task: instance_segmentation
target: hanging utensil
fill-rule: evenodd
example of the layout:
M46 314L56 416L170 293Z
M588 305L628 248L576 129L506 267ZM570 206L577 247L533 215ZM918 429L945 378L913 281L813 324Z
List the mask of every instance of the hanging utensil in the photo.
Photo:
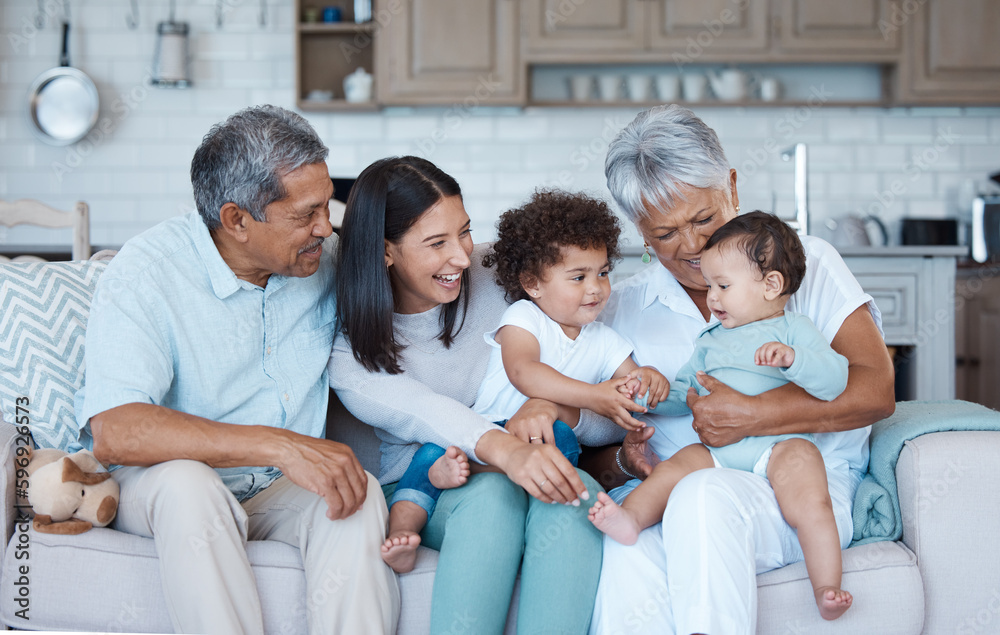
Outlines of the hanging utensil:
M68 18L63 23L62 46L60 58L60 66L44 72L35 79L29 91L29 116L34 130L41 140L52 145L68 145L78 142L86 136L97 122L99 109L99 96L94 82L81 70L71 67L69 62L68 43L70 26Z
M268 15L267 14L267 0L260 0L259 17L259 24L262 29L265 29L267 26Z
M131 30L135 30L139 24L139 17L138 0L130 0L130 6L131 12L126 17L126 21L127 27Z
M150 83L154 86L172 88L187 88L192 85L188 75L188 45L189 25L185 22L176 22L175 17L175 0L171 0L169 22L159 22L157 26L157 41L153 64L154 73Z

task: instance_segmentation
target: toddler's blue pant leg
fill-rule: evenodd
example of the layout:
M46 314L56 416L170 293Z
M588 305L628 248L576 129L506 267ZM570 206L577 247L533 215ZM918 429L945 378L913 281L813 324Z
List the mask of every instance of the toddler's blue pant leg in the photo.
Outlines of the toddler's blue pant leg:
M411 461L409 466L398 484L391 500L390 505L402 500L410 501L418 505L427 512L429 518L432 514L442 490L435 487L429 480L428 471L435 461L445 454L445 450L436 444L426 443L418 450Z
M579 443L572 428L568 425L560 420L556 420L553 425L553 431L555 443L560 452L567 458L574 467L578 466L578 461L581 450Z

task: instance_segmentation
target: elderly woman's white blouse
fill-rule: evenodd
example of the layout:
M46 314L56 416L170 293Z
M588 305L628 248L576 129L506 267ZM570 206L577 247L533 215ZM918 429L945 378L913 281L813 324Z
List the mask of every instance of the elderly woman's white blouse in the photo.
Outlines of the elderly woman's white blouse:
M637 364L655 366L671 381L693 353L695 340L707 323L692 300L668 270L655 263L641 272L615 285L611 298L600 318L632 344ZM802 240L807 258L807 271L800 288L791 298L785 309L809 316L828 340L832 341L846 318L859 307L866 303L881 333L881 315L870 295L865 293L834 248L820 239L804 236ZM857 479L867 469L869 426L847 432L818 434L816 442L829 468L841 470L848 465ZM691 426L692 415L672 416L650 414L643 417L656 428L650 444L658 456L666 459L682 447L700 441Z

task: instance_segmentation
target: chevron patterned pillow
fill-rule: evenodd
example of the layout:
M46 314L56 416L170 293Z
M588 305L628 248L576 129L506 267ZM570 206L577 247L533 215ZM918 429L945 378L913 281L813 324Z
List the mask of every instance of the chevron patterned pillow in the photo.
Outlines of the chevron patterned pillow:
M78 441L78 428L74 411L74 395L83 384L85 333L91 302L98 278L106 268L107 262L82 261L50 263L5 263L0 266L0 411L6 423L28 423L36 447L55 447L70 452L82 449Z

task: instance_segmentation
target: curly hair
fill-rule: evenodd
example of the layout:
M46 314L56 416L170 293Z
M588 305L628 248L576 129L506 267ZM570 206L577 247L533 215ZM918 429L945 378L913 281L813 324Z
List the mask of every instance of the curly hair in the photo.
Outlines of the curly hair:
M714 232L704 247L705 251L720 245L733 241L733 246L741 250L748 259L756 265L762 276L771 271L779 271L784 279L784 286L781 295L791 295L797 291L804 277L806 269L806 257L799 237L785 222L773 215L759 210L738 216L731 220Z
M606 247L609 263L613 266L621 257L618 243L621 229L617 218L605 202L585 195L556 190L536 191L526 205L506 211L497 222L498 238L483 260L484 267L495 267L496 283L505 290L508 302L529 298L522 286L522 279L544 280L544 271L562 260L561 247L574 246L584 249Z

